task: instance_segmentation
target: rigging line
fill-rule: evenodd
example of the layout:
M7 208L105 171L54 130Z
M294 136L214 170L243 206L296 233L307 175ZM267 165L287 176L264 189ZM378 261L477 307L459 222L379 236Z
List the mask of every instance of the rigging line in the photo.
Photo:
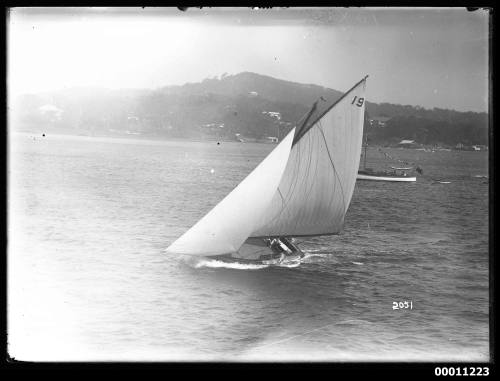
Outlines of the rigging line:
M308 151L307 155L309 160L306 166L302 167L305 173L301 178L301 182L298 188L299 190L307 185L306 182L308 175L313 149L312 137L309 135L307 143L308 144L304 146L304 150ZM294 226L291 230L292 232L297 230L300 221L298 217L306 204L307 199L308 201L308 196L306 193L306 198L299 208L296 212L293 220ZM297 178L297 183L299 181Z
M333 179L333 187L332 196L329 203L329 208L332 208L332 204L333 206L335 202L335 195L337 195L337 185L338 183L341 190L341 193L342 197L344 197L343 195L343 190L340 179L337 174L337 177ZM343 214L342 210L340 210L340 208L334 206L333 209L335 213L330 220L332 225L332 230L335 230L335 227L338 226L338 221L343 219L342 218ZM344 198L343 199L343 204L345 207L345 202ZM345 147L344 149L344 155L345 153ZM336 173L336 168L334 168L334 169ZM335 181L336 178L339 181ZM333 161L333 159L330 160Z
M305 143L300 147L296 148L297 155L296 153L295 158L295 167L293 172L297 175L299 174L301 166L300 164L302 160L302 156L304 155L303 149L304 151L311 145L310 138L308 142L309 146ZM294 176L293 181L288 190L288 192L286 195L287 202L289 202L292 198L295 192L295 190L298 186L299 178L299 176ZM299 179L302 180L304 179Z
M311 141L312 139L313 138L309 137L308 145L304 146L304 150L308 150L307 155L307 164L303 166L299 166L299 168L303 168L304 174L304 175L300 177L300 184L299 189L303 188L307 185L307 181L309 173L311 166L313 150L314 145ZM297 179L297 185L299 180L299 179Z
M350 131L349 138L347 138L346 127L353 125L353 120L356 121L355 115L357 114L357 107L349 107L348 111L344 109L345 122L344 125L344 134L346 135L346 139L344 140L345 148L344 152L348 151L348 154L344 157L352 158L352 152L353 148L352 141L352 136L354 128L349 129ZM344 207L343 214L347 213L346 207ZM356 175L359 168L359 164L357 169L356 167ZM348 142L349 139L349 144Z
M285 203L282 210L280 212L276 218L280 216L285 208L291 200L298 182L298 176L293 176L292 181L292 182L288 188L288 191L285 197ZM294 167L292 172L295 174L298 174L300 168L301 156L301 150L297 148L295 158Z
M306 126L309 120L312 115L316 110L318 101L315 101L313 105L304 121L301 125L299 129L297 130L292 143L292 146L296 144L301 138L311 127ZM311 124L314 125L314 124L315 123Z
M306 205L309 205L308 201L309 201L311 195L311 191L307 191L307 184L310 177L312 161L313 154L315 145L314 146L313 136L312 133L309 137L309 147L308 145L309 150L308 154L309 158L307 165L305 168L305 173L303 177L302 188L305 192L304 195L304 199L300 206L300 208L297 212L297 217L300 216L304 217L303 211L307 211ZM303 222L300 218L295 218L295 224L294 231L297 231L299 227L299 222ZM314 182L314 177L311 181Z
M278 186L278 190L282 200L282 205L278 212L271 218L269 220L262 228L263 229L267 227L274 222L280 218L291 199L293 195L293 193L298 181L297 176L293 176L291 183L286 189L287 193L284 196ZM294 156L293 166L288 172L287 169L289 168L290 162L287 165L285 169L285 173L297 173L300 166L300 158L301 152L298 148L292 147L292 151L295 149L296 154ZM280 182L280 187L283 180L283 176Z
M294 164L293 173L297 174L299 172L301 159L301 149L297 148L295 152L297 153L294 157ZM294 176L292 182L292 183L288 189L288 193L286 194L285 199L290 200L293 194L295 188L297 184L298 178L297 176ZM294 147L292 147L293 151Z
M283 206L285 205L285 201L283 196L278 186L277 190L281 198Z
M313 138L311 134L310 140L308 158L309 159L305 170L306 172L304 176L303 177L303 189L307 188L307 181L309 177L311 170L312 160L314 148L314 142L310 142L314 139ZM306 200L308 200L310 195L310 190L306 192ZM303 203L306 204L306 202Z
M282 199L282 209L264 226L267 226L281 217L289 201L291 201L293 195L298 182L298 178L296 175L290 187L288 188L286 196L284 198L280 190L280 195ZM316 101L311 110L300 119L297 125L303 120L304 120L301 125L294 138L294 143L292 143L292 151L295 143L295 139L304 127L316 108L317 103ZM294 173L298 173L300 168L300 163L301 151L302 150L298 149L296 154L295 167L293 171ZM305 133L300 136L301 139Z
M331 205L334 203L336 191L336 183L334 180L333 186L333 190L331 193L331 197L328 203L328 210L330 210ZM320 120L318 123L318 125L322 131L322 124ZM318 140L319 138L319 133L318 135Z
M312 157L311 155L313 147L312 139L313 139L312 135L309 133L316 124L317 126L317 122L320 122L320 118L318 119L317 119L315 123L310 126L300 137L300 140L306 136L308 137L308 144L306 147L305 143L302 148L305 150L309 147L309 155L310 159ZM298 182L297 178L292 189L292 187L291 186L288 194L287 195L287 199L290 194L290 199L291 197L294 192ZM297 163L296 168L300 168L300 161L302 150L298 149L297 159ZM295 172L298 173L298 170ZM293 145L292 150L294 146Z
M361 108L356 107L350 108L349 119L349 124L345 125L351 126L355 125L361 128L350 128L349 141L349 158L353 158L354 162L357 163L353 174L350 178L354 177L354 180L351 191L350 196L352 199L352 196L358 171L359 171L360 153L362 144L364 123L365 105L364 101ZM364 97L364 92L360 94ZM344 213L347 213L347 210L344 210ZM354 141L357 144L353 144Z
M298 181L297 176L294 176L290 185L287 190L287 193L284 197L278 185L278 190L282 199L282 205L278 212L276 212L274 216L259 230L264 229L276 221L281 217L292 197L293 193ZM300 168L300 157L301 153L300 149L296 149L295 161L294 162L294 168L290 170L292 173L298 173L298 168ZM288 168L288 164L285 170ZM283 180L283 177L280 184ZM292 150L294 149L292 146Z
M314 176L313 174L312 179L316 179L317 177L319 160L316 157L314 171ZM312 182L309 189L307 190L307 194L310 194L314 186L315 182Z
M323 128L319 128L320 133L321 132L329 158L335 174L339 183L341 190L342 199L344 207L344 211L346 209L345 204L345 198L343 189L342 184L337 172L330 153L326 140L324 133L322 129Z

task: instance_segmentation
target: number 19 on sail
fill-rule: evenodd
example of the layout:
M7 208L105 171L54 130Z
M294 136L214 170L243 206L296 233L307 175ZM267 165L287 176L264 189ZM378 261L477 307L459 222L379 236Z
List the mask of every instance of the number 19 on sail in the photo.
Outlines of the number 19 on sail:
M356 96L355 95L351 103L351 104L355 104L356 106L360 107L362 106L364 102L364 98L359 98Z

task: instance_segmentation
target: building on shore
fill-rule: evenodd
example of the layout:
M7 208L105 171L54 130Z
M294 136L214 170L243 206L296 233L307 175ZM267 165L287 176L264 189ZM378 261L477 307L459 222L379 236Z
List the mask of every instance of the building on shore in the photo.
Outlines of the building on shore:
M62 117L63 111L63 110L54 105L50 104L46 104L42 106L41 105L38 109L41 116L47 120L51 122L60 121Z
M397 147L402 148L414 148L418 147L418 144L413 140L400 140L402 141L397 144Z
M380 128L386 127L387 123L391 118L389 117L380 116L376 116L370 119L369 118L369 123L370 127L382 127Z

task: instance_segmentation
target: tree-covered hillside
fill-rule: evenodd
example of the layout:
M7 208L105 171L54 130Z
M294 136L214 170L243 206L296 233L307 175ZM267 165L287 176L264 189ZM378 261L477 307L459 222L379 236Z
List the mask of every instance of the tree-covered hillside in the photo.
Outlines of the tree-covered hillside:
M253 73L246 72L235 75L226 75L180 86L169 86L153 90L136 89L109 90L94 88L74 88L48 93L24 95L11 102L11 128L25 130L42 130L53 129L70 133L114 134L121 133L131 133L153 136L200 138L236 139L236 135L260 139L270 136L283 137L309 110L313 102L322 97L328 101L320 104L329 104L341 96L342 92L315 85L295 83ZM412 139L419 143L452 145L461 142L465 144L487 144L488 132L488 117L486 113L463 112L439 109L426 109L416 106L367 102L365 130L371 140L383 144L396 142L402 139Z

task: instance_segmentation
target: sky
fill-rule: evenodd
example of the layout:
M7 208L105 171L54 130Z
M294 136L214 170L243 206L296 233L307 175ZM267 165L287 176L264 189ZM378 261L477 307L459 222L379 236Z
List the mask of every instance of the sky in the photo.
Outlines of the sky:
M11 8L8 15L7 66L8 95L12 97L24 93L34 93L78 86L113 88L153 88L201 81L205 78L248 71L300 83L309 83L344 91L368 74L367 97L370 101L413 105L428 108L438 107L466 111L487 111L489 99L489 13L485 10L469 11L464 8L276 8L270 9L230 8L191 8L184 12L173 8Z

